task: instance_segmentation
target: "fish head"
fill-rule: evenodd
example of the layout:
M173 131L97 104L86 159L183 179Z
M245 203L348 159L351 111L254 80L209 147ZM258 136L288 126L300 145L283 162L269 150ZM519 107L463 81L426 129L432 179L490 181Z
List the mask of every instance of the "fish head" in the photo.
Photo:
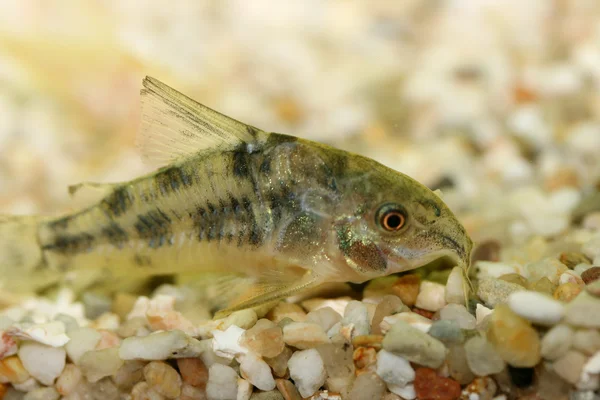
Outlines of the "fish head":
M354 272L355 282L361 281L417 268L437 259L446 257L466 270L469 265L472 242L461 223L438 195L417 181L403 174L388 168L372 160L359 158L350 163L346 179L341 180L345 193L340 200L337 207L338 212L334 227L335 244L339 259Z

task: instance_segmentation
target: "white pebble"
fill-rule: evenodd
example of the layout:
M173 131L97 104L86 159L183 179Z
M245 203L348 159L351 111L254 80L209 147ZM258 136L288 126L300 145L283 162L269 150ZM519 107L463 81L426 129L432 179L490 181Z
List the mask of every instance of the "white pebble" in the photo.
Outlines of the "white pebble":
M57 348L34 342L28 341L21 344L18 355L25 369L35 378L43 384L48 386L53 385L55 380L62 372L66 363L66 352L64 348Z
M203 353L206 349L199 341L178 330L158 332L142 337L129 337L123 340L119 349L119 357L123 360L164 360L170 358L177 358L196 357Z
M326 332L330 330L334 325L342 320L342 316L330 307L324 307L313 311L309 312L307 316L307 322L312 322L317 324L321 326Z
M489 315L493 312L493 309L491 309L483 305L478 303L475 311L477 324L479 324Z
M431 281L422 281L420 285L420 290L415 303L415 306L422 309L434 312L438 311L446 305L445 294L445 286Z
M428 332L433 322L429 319L419 314L412 312L404 312L385 317L380 325L381 329L384 334L391 329L391 327L399 321L403 321L425 333Z
M69 337L65 333L65 325L59 321L53 321L48 323L38 324L31 324L25 323L21 324L15 323L11 328L7 330L7 334L24 339L31 340L54 347L60 347L65 345L69 341Z
M541 355L546 359L553 360L557 359L565 355L572 345L574 333L573 329L567 325L561 324L553 327L543 336L540 346Z
M440 310L440 319L445 320L451 320L457 322L461 329L475 329L477 323L476 319L473 315L468 312L464 305L456 304L449 304Z
M393 393L399 396L403 399L408 400L412 400L416 399L416 392L413 384L409 384L405 386L392 385L388 385L388 389Z
M252 394L253 388L252 384L246 380L245 379L239 378L237 382L237 396L236 400L249 400Z
M212 332L213 336L213 350L217 356L223 357L231 360L237 355L246 353L248 350L240 345L240 340L243 335L245 330L235 325L231 325L224 331L216 330Z
M236 400L238 391L237 384L238 386L238 375L234 369L228 366L217 364L213 364L209 369L209 376L206 388L206 395L209 400Z
M246 353L248 354L243 354L238 357L238 361L240 362L240 372L243 378L247 379L253 385L259 389L265 391L274 390L276 385L271 372L269 365L259 357L252 353Z
M364 303L359 301L354 300L349 302L345 309L343 318L342 323L343 326L348 326L352 324L354 328L352 334L352 336L366 335L370 333L370 320L368 311L367 307Z
M325 383L327 376L322 358L316 349L307 349L309 350L298 351L294 353L288 362L288 366L290 375L303 398L311 396Z
M404 358L382 349L377 355L377 367L376 372L382 380L384 380L387 384L396 385L403 387L414 380L415 376L415 372L408 361Z
M501 262L483 261L478 261L475 265L476 275L479 280L487 278L498 278L503 275L514 273L522 274L521 273L523 269L519 264L514 263L510 264Z
M465 305L465 296L466 284L464 276L464 272L463 268L456 266L452 270L448 278L445 289L445 299L446 303L460 304Z
M508 298L508 304L512 311L531 322L543 325L553 325L559 322L563 317L565 313L565 308L562 303L547 296L541 293L532 291L519 291L511 294Z
M71 338L65 346L67 354L73 363L78 364L81 357L85 352L95 349L96 345L100 342L102 335L97 331L93 329L84 327L69 332L68 336Z

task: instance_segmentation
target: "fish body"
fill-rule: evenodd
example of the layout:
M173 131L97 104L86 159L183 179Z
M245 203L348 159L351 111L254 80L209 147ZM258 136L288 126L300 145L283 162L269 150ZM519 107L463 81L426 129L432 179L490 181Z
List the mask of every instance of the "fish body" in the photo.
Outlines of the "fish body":
M189 272L219 273L249 277L253 282L249 290L229 306L228 311L261 305L327 282L363 282L369 279L415 268L442 256L448 256L466 268L472 244L462 225L438 196L413 179L367 158L318 143L282 134L268 133L224 116L199 104L152 78L146 78L142 95L142 122L140 146L145 159L163 166L154 172L130 182L94 186L101 195L98 201L73 214L51 219L10 219L1 223L0 268L13 271L7 276L69 276L84 270L106 271L114 276L143 276ZM22 280L11 285L34 286L42 279Z

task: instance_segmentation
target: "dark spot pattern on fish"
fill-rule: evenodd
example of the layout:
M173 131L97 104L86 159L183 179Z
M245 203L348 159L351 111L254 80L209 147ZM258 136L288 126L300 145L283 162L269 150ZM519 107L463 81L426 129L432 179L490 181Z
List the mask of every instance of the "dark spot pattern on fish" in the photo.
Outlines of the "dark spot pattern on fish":
M290 143L297 142L298 138L296 137L284 134L276 133L271 133L268 137L266 145L266 147L275 146L284 143Z
M110 218L118 217L126 213L133 205L133 196L131 192L125 187L119 187L101 201L100 206L105 214Z
M235 177L244 179L249 177L250 173L249 159L249 155L246 151L245 146L240 146L242 147L237 149L232 152L232 172Z
M148 213L137 216L137 220L134 226L140 238L144 240L148 240L149 247L154 248L158 248L162 246L166 243L173 244L172 240L173 236L171 228L171 218L158 208L150 211Z
M155 175L154 178L156 189L164 196L177 192L182 188L187 188L193 185L194 180L192 175L189 174L183 167L173 166L162 170Z
M94 238L91 234L85 233L78 233L80 234L66 235L59 235L49 244L42 246L42 250L49 250L58 252L64 254L76 254L90 251L92 249L94 242Z
M139 267L147 267L152 266L152 262L151 258L145 255L137 254L135 254L133 258L133 263Z
M252 126L248 125L246 125L247 133L255 139L257 138L259 131L258 129Z
M106 238L110 244L120 249L123 248L124 244L128 241L129 238L125 230L117 223L114 222L103 228L102 228L101 232L102 236Z

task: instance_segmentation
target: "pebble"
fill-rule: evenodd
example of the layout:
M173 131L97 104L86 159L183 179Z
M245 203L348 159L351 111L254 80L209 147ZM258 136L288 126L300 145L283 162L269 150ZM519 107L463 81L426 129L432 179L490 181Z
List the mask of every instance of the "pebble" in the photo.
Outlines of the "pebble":
M581 274L581 278L584 282L585 284L589 284L599 279L600 279L600 267L596 266L594 266L586 270Z
M265 319L261 319L252 327L245 332L241 340L241 344L245 347L261 356L271 358L275 357L282 352L285 345L281 328L269 320Z
M418 329L402 321L398 321L390 330L385 337L383 341L383 348L388 351L392 352L403 357L412 362L433 368L437 368L441 366L446 356L446 350L442 342L430 336Z
M568 267L555 258L545 258L545 259L525 265L524 275L530 282L534 282L544 277L548 278L554 284L558 283L561 274L569 270Z
M498 279L508 282L513 283L526 288L528 286L528 282L526 278L522 275L517 273L511 273L500 276ZM548 278L543 278L546 279Z
M352 336L368 335L370 332L370 320L368 310L366 305L359 301L354 300L349 302L345 309L342 321L342 326L352 326Z
M554 325L562 319L565 313L565 308L562 303L550 297L538 292L528 291L514 292L509 296L507 304L514 313L534 323L542 325Z
M288 362L291 357L293 352L289 347L285 347L283 351L277 356L273 358L264 358L265 362L271 367L275 375L275 376L282 377L286 375L288 366Z
M10 336L0 329L0 358L7 357L16 354L18 350L17 339Z
M570 302L577 297L582 290L581 286L575 283L571 282L567 282L558 286L554 292L553 297L557 300L564 302Z
M353 355L353 359L357 375L367 371L374 371L376 366L377 358L377 350L371 347L359 347L354 350Z
M405 399L403 400L412 400L416 399L416 393L415 389L414 384L410 384L403 387L392 385L388 385L388 389L394 394L400 397L401 398L399 400Z
M558 286L558 285L552 283L548 278L544 277L530 284L527 288L531 291L538 292L552 296Z
M342 321L342 316L331 307L323 307L316 310L312 311L308 313L306 321L315 323L321 326L325 332L329 331L335 324Z
M481 304L477 304L475 311L476 319L478 325L482 323L484 319L493 313L492 309L488 308Z
M89 382L96 382L105 377L115 374L123 364L123 360L119 358L119 348L110 348L108 349L88 351L81 356L79 366L82 372Z
M554 360L566 354L571 347L573 342L574 332L572 328L564 324L559 324L550 329L542 338L541 343L541 354L545 359Z
M479 280L482 280L490 278L499 278L504 275L511 274L515 273L521 275L522 269L520 265L516 264L512 264L500 262L480 261L475 264L476 275Z
M285 400L282 394L277 390L272 390L274 391L262 392L255 392L251 394L250 400Z
M479 243L474 250L471 258L473 263L480 261L490 261L497 262L500 258L501 244L496 240L491 239Z
M146 364L146 362L138 360L128 360L130 361L125 361L119 370L114 374L112 378L115 383L117 387L124 391L130 391L135 384L143 379L143 369Z
M433 322L429 319L421 315L414 312L405 312L397 314L391 316L385 317L380 325L383 334L389 331L393 325L399 321L403 321L425 333L427 333L431 327Z
M20 359L16 356L11 356L0 360L0 382L7 382L14 383L18 384L23 382L30 378L30 374L28 372L24 367Z
M307 322L292 322L284 326L283 331L283 341L288 345L301 349L306 349L313 348L321 344L328 343L330 341L327 335L321 326L315 323Z
M580 293L577 297L567 304L566 309L565 322L577 326L593 328L600 328L600 308L600 299L591 295L584 291Z
M431 336L439 340L447 345L450 344L462 343L464 340L464 335L459 326L457 322L453 320L439 320L433 323L431 327L427 333Z
M18 383L13 383L12 386L20 392L29 392L36 389L41 387L40 383L34 378L32 377L22 383L16 384Z
M364 400L381 399L386 391L386 385L374 372L365 372L357 377L347 397L348 400Z
M471 371L476 375L481 376L493 375L501 372L505 368L505 364L503 360L486 338L480 336L476 336L469 339L465 344L465 350L467 362Z
M581 353L570 349L566 354L555 360L553 364L553 368L555 373L568 382L575 385L579 380L585 363L586 363L586 357Z
M381 334L381 329L380 325L384 318L388 316L407 309L402 302L399 297L392 295L385 295L377 305L372 319L371 324L370 332L376 335Z
M440 320L451 320L457 322L460 328L468 330L475 329L477 323L476 319L473 315L468 312L464 305L456 304L448 304L440 310Z
M479 377L475 379L470 384L466 386L461 395L461 399L468 400L475 398L479 400L492 400L497 391L498 387L494 380L490 377Z
M6 330L6 333L12 336L27 340L31 340L54 347L61 347L69 341L69 337L65 333L65 325L59 321L51 321L51 322L39 324L20 323L16 323Z
M494 308L498 305L506 302L510 294L519 291L525 290L525 288L516 284L493 278L487 278L480 281L477 291L477 294L482 301L490 308Z
M170 399L173 399L179 396L181 392L182 379L175 369L165 362L159 361L152 361L145 366L143 370L143 374L146 381L150 387L163 396Z
M252 394L253 388L252 384L246 380L241 378L238 378L237 385L237 396L236 400L249 400Z
M63 396L67 396L73 392L81 380L82 376L83 376L81 371L76 365L72 364L67 364L61 374L58 378L55 385L57 390L59 394Z
M290 375L302 397L308 397L312 395L325 383L327 376L324 363L319 353L316 349L310 349L295 352L288 362L288 366Z
M600 280L597 280L585 286L585 290L591 295L597 298L600 298Z
M76 330L70 331L68 335L70 338L69 342L65 345L65 349L69 358L73 363L78 364L81 357L86 351L94 350L102 338L102 335L97 331L93 329L84 327Z
M422 399L451 400L458 399L461 393L461 388L458 382L450 378L443 377L438 375L435 370L428 368L418 368L416 371L414 386L417 398Z
M578 350L587 355L592 355L600 350L600 331L593 329L581 329L576 331L573 337L573 348Z
M65 367L66 361L66 352L64 348L59 348L48 346L40 343L29 341L22 343L19 349L18 354L23 366L29 373L33 377L43 384L49 386L53 385L55 379L59 377Z
M275 389L275 381L272 375L269 365L259 357L253 353L249 352L238 357L238 361L240 362L240 372L242 377L250 382L260 390L267 391Z
M501 304L496 307L491 317L487 338L504 360L509 364L516 367L531 367L536 365L539 361L541 357L540 352L540 343L537 331L533 329L528 321L513 313L507 305Z
M559 257L559 261L564 264L569 268L574 269L577 265L582 264L589 264L591 261L585 254L577 252L562 252Z
M404 386L413 381L415 377L415 372L407 360L385 350L381 350L377 355L377 366L376 373L382 380L389 384Z
M178 400L206 400L205 390L199 388L188 384L184 383L181 388L181 393Z
M23 400L58 400L60 397L60 395L54 387L43 387L36 389L29 392L23 397Z
M416 307L429 311L435 312L446 306L445 293L445 286L436 282L426 281L422 281L420 285L420 290L415 303Z
M143 360L163 360L169 358L183 358L199 356L204 350L199 341L190 337L183 332L178 330L157 332L144 337L129 337L123 340L119 349L119 357L124 360L132 360L136 359Z
M410 274L399 277L392 287L392 290L395 295L399 297L403 304L409 307L411 307L415 305L418 294L419 294L420 282L421 281L419 276L415 274Z
M204 389L206 386L208 379L208 370L203 361L199 358L181 358L177 360L177 366L182 378L183 382L192 386Z
M301 396L297 389L292 382L286 379L277 379L276 384L277 388L282 395L285 400L302 400Z
M450 274L446 283L445 290L445 299L446 303L451 304L456 304L465 305L465 294L467 291L467 287L464 275L465 273L463 268L457 266L452 269Z
M466 356L465 346L456 344L448 346L448 354L446 359L446 363L448 375L454 379L462 385L472 382L475 377L468 364Z
M209 377L206 388L206 395L209 400L237 400L237 393L238 375L233 368L220 364L213 364L209 369Z
M285 318L289 318L297 322L302 322L306 320L307 316L306 312L299 305L292 303L280 302L267 314L267 318L277 324Z
M246 309L240 310L234 312L225 318L223 322L222 330L226 330L228 328L233 325L238 327L242 329L248 329L255 325L258 319L257 312L253 309Z
M323 361L328 377L338 379L338 381L346 381L349 376L354 376L355 372L354 357L352 346L348 346L344 343L332 343L319 346L317 349Z
M132 389L131 392L131 396L132 400L163 400L166 398L160 394L150 387L146 381L137 383Z

